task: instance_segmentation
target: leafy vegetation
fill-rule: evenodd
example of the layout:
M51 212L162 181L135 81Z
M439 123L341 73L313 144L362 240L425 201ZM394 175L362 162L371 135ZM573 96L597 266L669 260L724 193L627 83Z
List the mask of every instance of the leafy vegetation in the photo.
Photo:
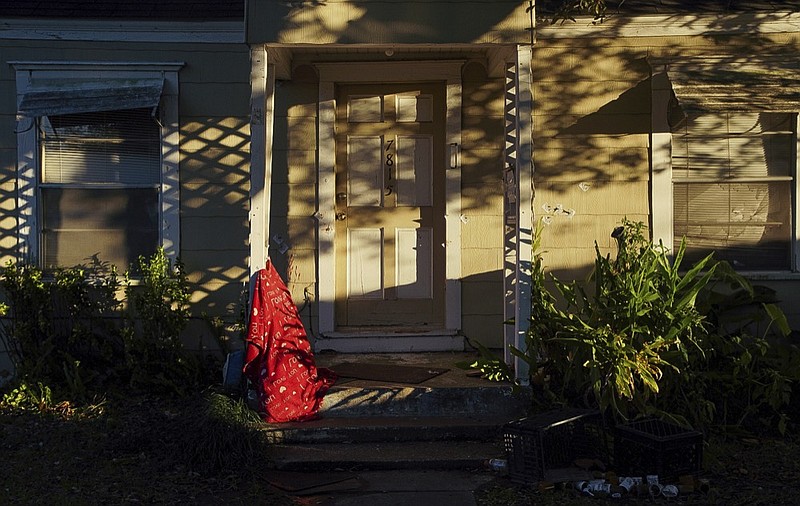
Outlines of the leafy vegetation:
M724 262L717 262L710 256L687 268L682 265L685 247L682 243L672 258L661 244L653 244L644 237L644 224L625 221L614 233L619 248L615 259L602 255L597 246L594 272L586 285L578 282L564 283L552 278L555 294L549 290L540 252L541 228L537 230L533 277L532 317L525 350L511 350L529 363L537 401L547 405L572 404L596 406L618 420L643 416L659 416L681 424L704 428L712 426L741 429L764 425L786 431L793 386L800 378L800 351L787 337L790 329L771 292L753 286Z
M7 316L0 320L0 339L9 353L16 372L16 395L34 399L43 387L51 398L67 398L74 402L89 402L113 389L159 391L178 393L197 387L202 365L182 347L180 336L189 319L188 305L189 295L187 281L180 262L173 264L160 249L150 258L141 257L134 268L137 276L126 272L124 291L114 268L95 259L87 264L45 272L35 266L9 263L0 270L0 289L6 304Z
M510 366L502 359L495 356L493 352L477 341L473 341L468 339L468 343L478 351L479 357L473 360L458 362L455 365L460 368L465 369L473 369L479 371L482 377L491 381L510 382L514 380L514 375Z
M200 370L200 365L196 358L185 352L180 336L187 324L190 316L188 306L190 295L183 266L178 260L173 264L161 248L151 258L139 257L134 272L138 273L135 280L129 272L126 276L126 296L129 303L127 326L123 331L126 364L130 372L130 385L144 389L183 393L187 387L194 387Z
M270 487L262 478L269 464L268 447L258 427L261 419L241 401L205 387L203 363L185 350L181 338L189 319L189 289L182 265L159 251L150 257L141 257L121 283L113 267L96 262L46 273L34 266L9 264L0 270L0 295L5 302L0 309L0 337L12 359L17 375L0 396L0 450L6 458L5 474L14 477L0 492L4 500L17 504L51 503L82 504L139 502L171 504L292 504L290 499Z
M549 14L549 18L554 22L558 21L573 20L579 15L590 15L597 19L602 19L606 14L608 7L606 0L546 0L536 7Z

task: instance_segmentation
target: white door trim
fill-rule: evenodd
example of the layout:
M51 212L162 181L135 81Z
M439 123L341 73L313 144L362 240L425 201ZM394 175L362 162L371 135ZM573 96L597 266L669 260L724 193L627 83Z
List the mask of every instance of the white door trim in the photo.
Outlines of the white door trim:
M272 162L274 117L275 66L268 62L268 53L263 46L251 48L251 109L250 120L251 142L250 211L249 215L250 227L250 277L254 276L259 270L265 268L268 257L269 218L271 211ZM250 288L252 295L252 282Z
M516 129L517 179L516 183L517 199L516 259L515 286L515 297L516 303L514 344L517 349L527 351L527 343L526 339L530 324L531 310L531 288L533 253L532 248L535 225L533 207L534 194L533 181L534 170L533 157L533 105L532 46L517 46L516 64ZM515 356L514 366L516 379L519 384L525 385L529 384L529 367L527 362Z
M330 335L336 327L334 307L336 271L334 242L335 230L335 83L379 83L417 81L444 81L446 85L446 144L450 146L446 165L446 245L446 282L445 319L447 330L458 331L461 326L461 178L459 149L461 145L461 71L464 61L441 61L324 63L315 65L319 73L318 197L316 217L318 221L318 281L317 294L319 309L319 331L322 336Z

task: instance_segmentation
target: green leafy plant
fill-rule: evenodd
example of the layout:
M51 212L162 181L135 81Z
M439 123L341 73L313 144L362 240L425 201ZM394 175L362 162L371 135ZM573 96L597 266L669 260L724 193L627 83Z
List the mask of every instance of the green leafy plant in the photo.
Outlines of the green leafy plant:
M533 384L543 402L591 404L619 419L653 414L684 424L703 426L736 418L737 425L752 417L777 419L779 429L786 426L779 409L787 404L793 380L789 366L774 363L766 333L755 338L745 331L754 327L784 335L789 328L784 316L764 290L754 288L725 263L714 261L710 255L688 268L683 269L684 244L671 256L661 244L653 244L644 236L644 224L626 221L611 234L618 242L617 258L602 255L596 245L595 268L587 284L552 281L563 304L559 305L546 287L537 236L532 285L537 294L532 297L532 320L524 351L512 347L512 352L530 363ZM724 390L735 384L740 397Z
M51 408L53 404L53 398L51 388L39 382L34 385L23 382L2 397L2 404L10 408L23 411L32 409L41 412L45 412Z
M35 266L7 264L3 269L0 284L9 303L9 318L3 320L0 335L12 359L18 378L41 381L58 389L64 389L72 398L85 398L88 388L101 389L114 368L113 355L122 348L113 321L117 317L120 303L115 297L119 285L113 268L94 260L88 264L56 270L47 275Z
M473 369L481 372L481 377L491 381L506 382L514 382L514 376L513 372L509 365L501 358L496 356L492 351L477 341L468 340L471 346L475 347L479 354L479 357L473 360L456 362L456 366L463 369Z
M172 264L162 250L151 257L140 259L135 268L138 277L126 272L124 293L114 267L93 258L86 264L44 272L35 266L9 263L0 272L0 286L8 315L0 320L0 337L11 358L16 374L15 384L40 382L51 387L54 396L66 396L73 400L90 401L111 388L119 387L148 389L154 387L173 392L182 392L196 386L198 379L198 360L184 350L181 333L188 323L189 286L181 263ZM126 299L117 298L122 291ZM123 304L127 318L123 320Z
M188 305L190 294L183 266L179 261L173 263L161 248L152 256L139 258L133 271L126 272L126 297L128 301L128 325L124 330L125 356L129 369L131 386L157 388L180 393L195 385L199 368L197 360L185 351L180 335L189 323Z
M53 350L50 340L51 307L49 286L44 282L41 270L32 266L20 265L9 262L0 269L0 285L8 302L8 318L1 319L0 336L18 375L40 377L48 375L47 358Z

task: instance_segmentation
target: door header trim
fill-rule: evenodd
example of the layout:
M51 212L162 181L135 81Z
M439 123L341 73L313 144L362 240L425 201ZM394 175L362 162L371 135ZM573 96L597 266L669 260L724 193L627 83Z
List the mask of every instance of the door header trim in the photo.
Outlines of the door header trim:
M314 65L319 73L320 81L325 82L349 83L358 82L380 83L389 82L440 81L452 82L461 80L461 70L466 60L431 60L429 61L380 62L352 62L330 63L318 63Z

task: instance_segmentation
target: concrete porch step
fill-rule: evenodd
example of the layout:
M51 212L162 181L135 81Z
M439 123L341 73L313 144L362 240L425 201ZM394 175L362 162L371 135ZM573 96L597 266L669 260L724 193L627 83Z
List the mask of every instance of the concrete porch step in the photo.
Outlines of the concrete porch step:
M447 371L417 384L384 382L343 377L326 393L320 411L321 418L315 421L264 425L261 429L267 440L271 442L269 459L278 470L294 471L442 469L482 469L487 459L504 456L502 427L505 423L526 416L531 404L530 391L505 383L495 383L479 378L455 365L459 362L474 360L475 352L437 352L433 353L393 353L352 355L331 353L317 355L318 367L342 368L339 364L365 362L372 364L406 365Z
M418 470L441 469L479 469L484 467L487 460L492 458L503 457L504 453L501 441L435 441L376 443L332 443L300 445L273 445L270 449L270 461L276 469L287 471L300 471L313 472L339 470L355 471L360 470L389 470L412 469Z
M502 429L504 424L511 420L507 417L491 416L454 417L435 416L431 417L402 417L391 417L325 418L306 422L271 424L263 426L260 431L270 443L281 444L354 443L392 442L409 441L454 441L475 440L492 441L502 437Z
M518 418L524 415L531 404L529 389L515 389L512 385L484 383L486 385L457 387L453 386L438 387L426 385L334 386L326 394L320 410L321 416L328 418L385 417L458 417L491 416L502 418Z

